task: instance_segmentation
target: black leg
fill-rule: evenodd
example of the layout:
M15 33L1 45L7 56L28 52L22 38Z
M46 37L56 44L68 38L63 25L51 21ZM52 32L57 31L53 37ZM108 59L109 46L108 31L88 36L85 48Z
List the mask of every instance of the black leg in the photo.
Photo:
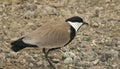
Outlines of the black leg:
M45 55L46 53L45 48L42 49L42 50Z
M43 52L45 55L46 60L47 60L50 65L50 69L56 69L54 65L52 64L48 57L48 55L50 51L49 52L50 48L47 52L45 50L47 49L43 48Z
M49 52L57 49L58 49L62 48L60 47L56 48L52 48L50 49L46 52L47 56Z

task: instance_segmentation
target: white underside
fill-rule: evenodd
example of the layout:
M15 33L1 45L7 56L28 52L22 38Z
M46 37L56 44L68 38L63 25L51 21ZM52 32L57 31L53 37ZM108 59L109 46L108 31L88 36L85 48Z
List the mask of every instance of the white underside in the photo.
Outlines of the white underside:
M27 44L36 45L36 44L35 40L34 40L30 38L23 38L22 41Z
M80 27L81 27L83 23L82 22L78 23L80 22L72 22L68 21L68 22L76 31L77 32Z

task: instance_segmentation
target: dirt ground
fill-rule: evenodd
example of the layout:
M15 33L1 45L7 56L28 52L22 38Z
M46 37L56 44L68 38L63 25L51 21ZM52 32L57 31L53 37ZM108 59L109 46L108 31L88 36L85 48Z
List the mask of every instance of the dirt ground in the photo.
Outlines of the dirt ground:
M75 38L71 43L66 46L56 50L50 52L49 56L54 62L56 69L120 69L120 0L0 0L0 69L49 69L50 67L48 63L44 58L44 54L42 53L42 49L38 48L26 48L18 52L11 51L11 47L10 43L22 37L25 33L30 32L36 29L46 23L50 23L48 21L49 19L57 17L61 19L66 19L73 16L80 16L85 22L89 23L89 26L82 26L78 32L76 37Z

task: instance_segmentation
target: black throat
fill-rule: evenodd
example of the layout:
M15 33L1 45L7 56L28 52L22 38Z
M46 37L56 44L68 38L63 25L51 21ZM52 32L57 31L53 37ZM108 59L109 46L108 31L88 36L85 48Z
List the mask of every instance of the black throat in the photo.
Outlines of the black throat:
M68 43L64 45L66 45L69 44L74 38L76 34L76 31L75 30L71 25L70 30L70 39Z

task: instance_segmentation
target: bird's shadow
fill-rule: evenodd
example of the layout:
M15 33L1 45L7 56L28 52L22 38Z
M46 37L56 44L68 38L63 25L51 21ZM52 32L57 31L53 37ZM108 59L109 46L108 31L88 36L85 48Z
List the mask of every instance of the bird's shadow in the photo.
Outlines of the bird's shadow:
M27 47L37 47L39 46L27 44L22 41L23 38L21 38L11 43L11 47L12 45L11 49L16 52L17 52Z

